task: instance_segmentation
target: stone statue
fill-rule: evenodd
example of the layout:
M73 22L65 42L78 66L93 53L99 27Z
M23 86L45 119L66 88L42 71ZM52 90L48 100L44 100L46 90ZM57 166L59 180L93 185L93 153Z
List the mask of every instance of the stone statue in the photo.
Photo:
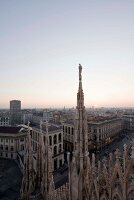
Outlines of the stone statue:
M82 66L83 65L79 64L79 80L82 80L82 74L81 76L82 70Z

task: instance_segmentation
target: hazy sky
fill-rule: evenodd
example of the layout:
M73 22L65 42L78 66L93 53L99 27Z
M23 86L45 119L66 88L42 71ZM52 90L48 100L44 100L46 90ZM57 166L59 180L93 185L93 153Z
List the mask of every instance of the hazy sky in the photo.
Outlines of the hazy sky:
M16 0L1 0L0 3L0 107L9 107L9 101L12 99L18 99L22 101L22 107L51 107L76 106L76 96L78 85L78 64L81 63L83 67L83 85L85 96L85 105L90 106L94 105L99 106L134 106L134 0L51 0L24 0L20 1Z

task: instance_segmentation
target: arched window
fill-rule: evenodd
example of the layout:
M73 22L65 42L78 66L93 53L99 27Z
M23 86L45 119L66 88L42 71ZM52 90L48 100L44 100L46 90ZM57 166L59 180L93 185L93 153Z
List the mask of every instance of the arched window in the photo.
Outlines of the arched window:
M54 140L54 144L57 144L57 135L54 135L53 142Z
M57 146L54 146L53 151L53 152L54 157L57 153Z
M59 153L61 153L62 149L62 145L60 143L59 145Z
M52 138L53 137L49 136L49 144L51 147L52 143Z
M58 137L59 137L59 141L60 143L62 139L61 134L61 132Z

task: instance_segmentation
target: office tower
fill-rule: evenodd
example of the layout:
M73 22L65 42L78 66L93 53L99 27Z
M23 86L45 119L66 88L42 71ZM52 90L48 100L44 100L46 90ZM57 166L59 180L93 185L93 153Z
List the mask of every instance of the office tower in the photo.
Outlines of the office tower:
M17 100L11 100L10 103L10 117L11 123L10 121L11 125L16 125L21 123L21 101Z

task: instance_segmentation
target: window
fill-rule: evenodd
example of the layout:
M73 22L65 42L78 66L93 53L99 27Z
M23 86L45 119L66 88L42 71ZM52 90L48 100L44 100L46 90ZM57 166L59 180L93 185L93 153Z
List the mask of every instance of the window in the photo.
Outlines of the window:
M3 139L1 139L1 142L3 142Z
M1 158L3 155L3 153L1 153Z
M21 145L21 151L25 150L24 149L24 145Z
M1 145L1 150L3 150L3 145Z
M52 138L53 137L49 136L49 144L51 147L52 143Z
M11 151L13 151L14 150L12 145L11 147Z
M59 142L61 142L62 137L61 136L61 132L59 135Z
M8 142L8 139L6 139L6 142Z
M94 129L94 133L97 133L97 129Z
M35 139L37 142L37 132L35 132Z
M13 158L13 154L11 154L11 158Z
M68 127L68 134L70 134L70 127Z
M94 142L95 141L97 141L97 138L95 134L93 137Z
M53 151L53 152L54 157L57 153L57 146L54 146Z
M8 150L8 146L7 147L6 145L5 150Z
M54 144L57 144L57 135L54 135Z
M45 143L45 135L44 137L44 145Z
M35 143L35 151L37 151L37 143ZM24 149L23 148L23 150L24 150Z
M24 138L21 138L20 140L21 142L24 141Z
M62 167L62 159L60 159L59 164L60 167Z
M57 159L55 159L54 162L54 170L57 170Z
M72 136L74 133L74 128L72 126Z
M6 157L8 157L8 154L6 152Z
M59 153L61 153L62 149L62 145L60 143L59 145Z
M13 139L11 139L11 143L13 143Z

